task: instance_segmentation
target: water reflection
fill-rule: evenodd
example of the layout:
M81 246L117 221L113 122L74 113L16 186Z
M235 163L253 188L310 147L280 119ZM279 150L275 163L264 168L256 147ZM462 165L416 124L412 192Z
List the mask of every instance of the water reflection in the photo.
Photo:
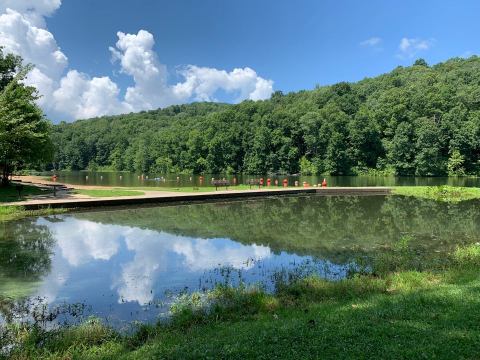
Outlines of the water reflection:
M113 322L136 319L152 320L159 314L159 303L164 311L174 295L186 289L205 290L224 280L225 274L217 269L237 271L231 281L238 284L240 280L248 282L258 282L268 279L269 273L295 262L301 263L301 257L285 253L274 256L269 247L254 244L246 245L224 238L203 239L129 226L104 224L71 216L58 216L38 219L30 223L26 234L32 234L31 228L37 233L48 234L51 242L55 241L53 249L45 252L46 248L29 249L37 257L48 255L48 268L38 274L39 267L33 268L24 262L32 259L33 255L16 265L15 269L2 272L11 276L29 271L33 281L43 275L39 286L23 293L21 298L28 294L31 299L39 299L51 305L80 303L93 305L93 315L106 317ZM15 234L24 230L25 223L5 224ZM15 259L18 246L4 251L4 255ZM13 276L12 282L21 287L21 282ZM4 294L14 298L19 298L14 294ZM23 237L19 237L20 244L24 243ZM15 243L13 239L3 241Z
M430 257L438 258L458 245L480 241L480 208L477 201L451 205L400 197L321 197L309 196L177 206L81 213L4 223L0 228L0 298L16 299L39 298L52 305L80 303L92 305L92 314L105 318L112 323L133 320L151 321L167 308L168 303L180 292L209 289L219 282L240 283L260 283L272 290L275 272L301 268L306 272L315 272L332 279L345 277L358 257L369 257L392 247L405 233L413 236L411 245L425 262Z

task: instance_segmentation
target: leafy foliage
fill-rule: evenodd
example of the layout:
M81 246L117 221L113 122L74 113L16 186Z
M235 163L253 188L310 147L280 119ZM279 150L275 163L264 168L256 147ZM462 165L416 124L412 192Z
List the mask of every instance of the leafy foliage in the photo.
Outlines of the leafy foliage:
M83 169L94 166L128 171L163 173L249 173L253 174L276 173L299 173L357 174L374 170L401 175L418 175L422 176L480 174L480 58L474 56L468 59L455 58L431 67L421 59L409 67L399 67L387 74L353 83L342 83L290 94L274 93L269 101L246 101L236 105L203 103L175 106L160 110L79 121L72 124L62 123L55 128L55 141L57 148L54 166L61 169Z
M36 164L50 160L53 153L53 148L50 137L50 124L43 116L42 112L35 102L38 98L36 88L24 85L22 81L30 70L30 66L22 66L22 58L11 55L4 56L0 47L0 166L2 170L1 179L4 185L8 183L8 176L12 173L14 168L18 168L28 164Z

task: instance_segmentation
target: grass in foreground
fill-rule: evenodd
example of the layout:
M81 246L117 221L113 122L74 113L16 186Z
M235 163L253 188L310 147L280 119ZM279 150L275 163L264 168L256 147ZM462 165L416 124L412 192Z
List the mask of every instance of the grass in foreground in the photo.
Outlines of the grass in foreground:
M409 196L423 198L445 202L457 202L475 199L480 199L480 188L464 187L440 186L435 187L421 186L401 186L393 188L392 194L396 195Z
M7 186L0 186L0 203L5 202L13 202L26 200L26 197L37 195L44 195L50 192L43 190L36 186L24 185L21 192L21 196L19 198L18 192L15 186L11 184Z
M94 197L112 197L135 196L141 196L146 194L142 191L135 190L113 189L91 189L93 190L85 189L75 189L74 193L87 196Z
M314 277L299 280L287 285L280 284L275 295L267 294L258 288L238 288L220 287L207 295L195 294L184 298L172 307L171 323L154 326L141 326L134 335L123 336L104 326L97 320L91 320L80 326L45 333L38 329L28 330L17 327L15 335L19 342L19 348L10 354L12 359L283 359L356 359L360 358L419 359L433 358L442 359L477 359L480 353L480 277L480 246L476 245L454 251L450 256L448 268L441 271L402 271L372 275L357 274L339 282L331 282Z
M44 216L48 215L61 214L67 212L67 209L59 209L47 208L36 210L27 210L22 206L0 206L0 222L5 221L10 221L17 220L28 217L33 216Z

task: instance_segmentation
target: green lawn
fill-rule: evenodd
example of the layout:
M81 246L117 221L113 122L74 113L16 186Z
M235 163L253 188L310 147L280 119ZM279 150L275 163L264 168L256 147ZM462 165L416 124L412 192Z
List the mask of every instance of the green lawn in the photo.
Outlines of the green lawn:
M125 188L130 190L139 189L147 191L186 192L213 192L217 189L213 186L191 187L181 186L183 187L131 187ZM229 190L233 191L242 190L257 190L260 188L257 186L251 186L243 184L233 186L228 186L228 188L222 187L218 187L218 191L222 191ZM272 186L268 187L263 185L260 189L265 190L271 190L283 188L280 186ZM295 187L288 187L291 188L295 188ZM297 189L301 187L296 187Z
M15 330L22 346L11 355L12 359L267 359L478 359L480 338L480 246L475 245L450 254L447 268L421 272L409 270L371 275L359 275L337 282L331 282L315 278L300 279L292 284L280 286L275 296L253 288L234 289L226 287L216 289L209 294L209 307L205 307L201 296L195 294L184 299L172 308L172 319L170 324L140 327L134 335L120 335L102 325L98 320L91 320L80 326L52 332Z
M91 190L83 189L75 189L74 193L87 196L94 197L111 197L134 196L141 196L146 194L142 191L135 190L115 189L95 189Z
M24 185L21 193L21 197L18 196L18 192L14 184L4 187L0 187L0 203L5 202L9 202L22 201L26 200L29 196L36 195L47 194L52 191L47 191L43 190L38 187L34 186Z
M435 200L445 202L457 202L474 199L480 199L480 188L466 187L439 186L435 187L421 186L400 186L393 188L392 193L395 195L410 196Z

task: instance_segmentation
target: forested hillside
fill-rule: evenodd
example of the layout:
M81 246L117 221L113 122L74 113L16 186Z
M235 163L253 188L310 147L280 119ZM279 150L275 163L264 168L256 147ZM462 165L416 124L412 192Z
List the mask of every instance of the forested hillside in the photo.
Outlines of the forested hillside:
M305 173L353 174L374 171L403 175L445 175L480 174L480 57L465 59L456 58L430 67L422 60L417 60L413 66L396 68L390 73L353 83L341 83L291 94L274 93L270 100L257 102L247 101L234 105L203 103L175 106L160 110L78 121L71 124L62 123L55 127L54 139L57 149L54 167L61 169L107 168L157 174L170 172L209 173L240 172L255 174L276 173Z

